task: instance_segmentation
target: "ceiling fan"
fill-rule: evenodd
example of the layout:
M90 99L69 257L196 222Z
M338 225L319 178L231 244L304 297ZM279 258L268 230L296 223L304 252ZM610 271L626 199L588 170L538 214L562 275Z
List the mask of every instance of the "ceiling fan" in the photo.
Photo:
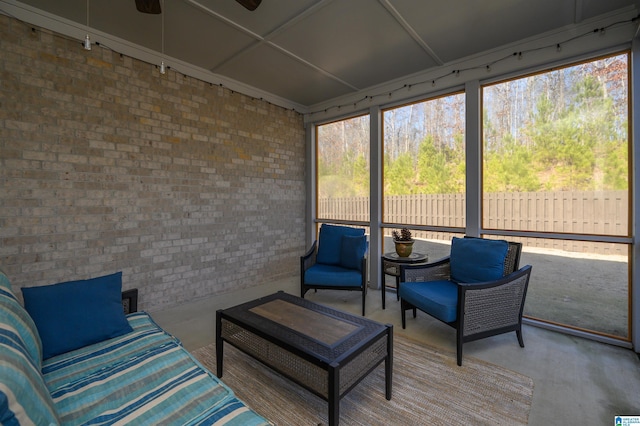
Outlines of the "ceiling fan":
M160 0L135 0L137 10L142 13L155 14L161 14L161 7ZM250 11L254 11L260 4L262 0L236 0L237 2Z

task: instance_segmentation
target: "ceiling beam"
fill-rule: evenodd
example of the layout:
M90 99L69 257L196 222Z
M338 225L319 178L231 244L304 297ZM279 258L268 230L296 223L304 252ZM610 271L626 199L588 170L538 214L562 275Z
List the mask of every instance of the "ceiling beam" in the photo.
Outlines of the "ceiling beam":
M583 7L584 5L583 0L575 0L574 7L574 24L576 24L580 23L583 19Z
M426 41L422 39L419 35L390 2L389 0L379 0L380 4L390 13L409 35L436 63L438 65L444 65L444 63L433 50Z

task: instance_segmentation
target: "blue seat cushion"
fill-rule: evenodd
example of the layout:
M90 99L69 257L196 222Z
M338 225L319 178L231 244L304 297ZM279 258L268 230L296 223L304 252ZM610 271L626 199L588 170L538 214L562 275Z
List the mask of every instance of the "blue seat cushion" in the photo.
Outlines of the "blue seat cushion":
M322 224L319 234L318 243L318 252L316 260L319 263L330 265L340 265L342 244L342 236L364 236L364 229L347 227L343 226L326 224Z
M452 242L450 260L451 276L451 280L455 282L468 283L475 283L498 280L504 276L504 265L508 250L508 242L503 240L490 240L478 238L459 238L453 237Z
M339 266L319 264L317 263L305 271L305 276L304 281L306 285L337 286L354 287L358 288L362 286L362 274L357 270L344 268Z
M456 283L445 280L440 281L418 282L404 282L400 287L399 293L401 298L426 313L448 323L456 320L457 316L458 291Z

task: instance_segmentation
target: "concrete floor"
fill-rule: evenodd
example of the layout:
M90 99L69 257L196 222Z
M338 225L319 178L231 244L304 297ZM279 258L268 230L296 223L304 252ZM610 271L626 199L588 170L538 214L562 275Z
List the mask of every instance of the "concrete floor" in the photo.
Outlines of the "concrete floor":
M529 425L613 425L615 415L640 415L640 361L638 355L630 350L531 326L525 325L523 331L525 348L520 348L514 332L464 344L464 355L484 360L531 377L535 383L533 403L529 419ZM293 277L249 290L245 290L201 300L175 308L151 313L158 324L180 339L188 350L194 350L215 341L215 311L281 290L299 295L299 278ZM382 311L380 291L370 290L367 295L366 316L373 320L394 325L394 334L402 334L437 347L455 351L455 330L420 312L415 320L408 315L406 330L401 330L400 305L392 291L387 292L386 309ZM327 291L309 292L305 297L310 300L359 315L361 311L360 292Z

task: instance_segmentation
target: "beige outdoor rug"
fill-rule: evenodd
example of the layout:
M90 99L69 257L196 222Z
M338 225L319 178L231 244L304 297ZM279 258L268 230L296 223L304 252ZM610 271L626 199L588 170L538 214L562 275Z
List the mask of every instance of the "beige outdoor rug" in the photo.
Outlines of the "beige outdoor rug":
M399 336L394 336L393 395L390 401L385 400L384 383L384 363L378 367L340 401L340 425L527 425L533 394L533 379L465 355L462 368L456 365L455 354L437 349ZM328 405L324 400L296 385L229 345L225 343L223 380L247 405L277 425L328 425ZM216 373L215 348L213 344L193 351L193 355L212 372Z

